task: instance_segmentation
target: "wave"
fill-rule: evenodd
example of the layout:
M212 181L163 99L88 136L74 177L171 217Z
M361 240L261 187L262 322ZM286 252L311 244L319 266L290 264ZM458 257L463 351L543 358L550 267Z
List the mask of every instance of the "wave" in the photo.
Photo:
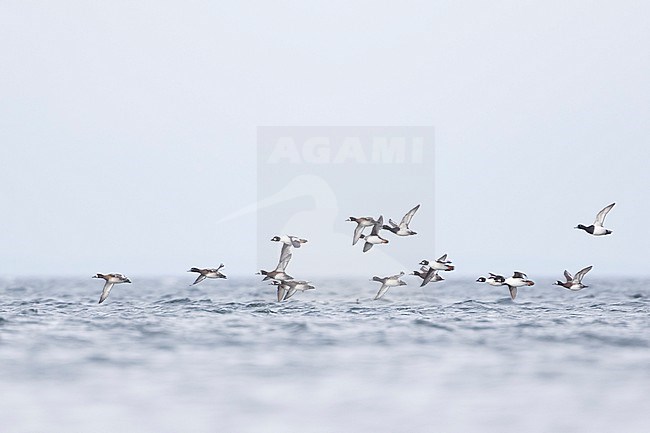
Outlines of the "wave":
M429 320L418 318L413 321L414 324L420 326L442 330L449 332L455 332L453 331L455 330L450 327L429 321Z

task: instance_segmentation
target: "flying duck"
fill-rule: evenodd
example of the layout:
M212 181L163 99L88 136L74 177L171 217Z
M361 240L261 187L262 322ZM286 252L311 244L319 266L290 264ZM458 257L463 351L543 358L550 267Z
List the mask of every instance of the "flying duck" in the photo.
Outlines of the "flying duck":
M594 236L598 236L607 235L612 233L612 231L603 227L604 221L606 216L613 207L614 207L615 203L612 203L601 210L596 216L596 218L593 224L589 226L585 226L579 223L575 228L577 229L581 229Z
M513 301L516 297L517 293L517 287L527 286L531 286L535 284L533 281L528 279L527 275L519 271L515 271L512 277L506 278L504 281L504 285L507 285L509 289L511 298Z
M383 224L383 216L380 216L379 218L373 226L371 234L367 236L363 234L360 234L359 238L366 240L363 248L363 252L367 252L376 244L385 244L389 242L389 241L379 236L379 232Z
M117 273L104 274L99 273L91 278L100 278L106 281L104 285L102 293L99 300L100 305L109 295L112 288L115 284L126 283L131 283L130 279L121 274Z
M434 261L422 260L419 264L423 266L429 267L436 270L445 271L451 271L455 269L450 260L447 260L447 254L445 254L438 259Z
M286 274L285 270L288 264L292 257L291 246L287 244L283 244L282 246L280 258L278 264L274 270L270 271L261 270L257 273L265 276L262 281L270 279L278 280L280 281L291 280L294 278Z
M505 279L503 276L494 274L493 273L489 273L489 277L487 278L482 276L477 279L476 282L486 283L493 286L501 286L505 284Z
M377 294L374 298L374 300L378 300L385 294L387 290L391 287L406 285L407 283L399 279L404 275L404 272L400 272L399 274L382 278L375 276L371 280L374 281L381 282L382 284Z
M275 236L270 240L276 242L281 242L286 245L290 245L294 247L295 248L300 248L301 244L309 242L305 239L302 239L294 236L284 235L280 236Z
M357 224L354 231L353 240L352 245L354 245L358 242L365 227L373 226L378 222L374 218L370 217L360 217L358 218L350 216L346 221L356 222Z
M389 220L389 225L382 225L382 229L390 231L396 235L401 236L405 236L416 235L417 233L411 230L408 226L411 220L416 212L419 208L421 204L419 204L406 213L399 224L397 224L390 219Z
M415 275L419 277L423 280L420 286L421 288L430 282L436 282L444 280L438 273L438 271L428 267L428 270L413 271L410 275Z
M187 272L193 272L201 274L197 278L192 285L195 285L201 282L207 278L222 278L226 279L227 277L219 271L225 266L221 263L218 268L214 269L215 268L199 268L193 267Z
M566 270L564 271L564 275L567 281L566 282L556 281L555 285L561 286L570 290L574 291L578 291L588 286L582 284L582 280L585 275L591 270L593 266L589 266L582 269L575 274L575 277L572 277L570 273Z
M307 290L312 290L316 288L312 285L310 285L308 281L292 280L285 281L272 281L271 284L276 285L277 289L278 302L285 300L287 300L291 297L298 291L303 292Z

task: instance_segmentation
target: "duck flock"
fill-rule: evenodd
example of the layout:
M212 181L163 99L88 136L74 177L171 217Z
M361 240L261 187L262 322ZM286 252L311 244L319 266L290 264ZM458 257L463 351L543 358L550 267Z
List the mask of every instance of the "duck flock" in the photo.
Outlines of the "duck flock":
M297 249L309 241L302 238L286 235L272 237L271 241L282 243L278 265L271 271L261 270L256 274L264 276L262 281L271 280L270 285L276 286L278 302L289 300L296 292L304 292L315 288L310 282L297 279L287 274L286 269L292 257L292 249ZM398 225L391 218L385 226L382 214L376 219L372 217L349 217L346 221L357 223L353 233L352 246L356 244L363 239L363 254L369 251L376 245L388 244L389 240L381 236L381 231L387 231L399 237L418 235L409 226L420 206L419 204L406 213ZM422 260L419 264L420 268L409 274L422 279L420 287L445 280L439 273L455 270L452 263L445 254L435 260ZM516 299L518 287L532 286L535 284L524 272L514 271L512 276L506 277L490 272L488 277L480 276L475 282L485 283L491 286L507 286L512 300ZM575 228L580 229L593 236L610 235L612 231L604 227L604 219L616 203L612 203L601 210L592 224L588 226L579 223ZM587 266L573 275L564 269L565 282L557 280L554 284L572 291L579 291L588 286L582 284L583 278L594 266ZM103 274L99 273L92 277L104 279L105 283L99 300L100 304L106 300L115 284L131 283L130 278L118 273ZM382 283L374 299L381 299L390 287L408 285L401 278L405 275L403 271L395 275L382 277L374 276L371 281ZM212 279L224 279L228 278L221 271L224 267L223 263L216 268L199 268L193 267L188 271L199 274L192 285L198 284L207 278ZM370 233L364 234L365 229L372 227Z

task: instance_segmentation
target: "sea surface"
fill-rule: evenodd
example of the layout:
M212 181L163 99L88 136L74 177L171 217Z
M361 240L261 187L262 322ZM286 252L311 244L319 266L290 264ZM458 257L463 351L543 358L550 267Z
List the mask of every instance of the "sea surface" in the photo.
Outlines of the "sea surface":
M588 279L590 287L578 293L551 286L552 279L538 279L535 286L521 289L515 302L510 301L507 289L490 287L452 274L445 281L420 288L416 277L404 277L410 285L390 289L383 300L371 301L380 284L363 279L313 281L318 288L281 303L275 302L275 288L255 279L208 280L189 288L193 278L132 279L134 284L116 285L104 305L97 304L103 282L86 278L56 279L0 279L0 432L479 432L650 432L650 279Z

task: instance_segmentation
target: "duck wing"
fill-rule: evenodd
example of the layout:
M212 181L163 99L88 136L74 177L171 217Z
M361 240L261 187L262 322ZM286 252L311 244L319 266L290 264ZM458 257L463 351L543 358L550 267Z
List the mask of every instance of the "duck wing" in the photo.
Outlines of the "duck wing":
M288 264L292 257L291 248L292 247L288 244L283 244L279 261L277 266L275 270L278 271L282 271L284 272Z
M352 245L355 245L358 241L359 240L364 228L361 224L357 223L357 225L354 231L353 240Z
M278 302L280 302L285 299L286 293L286 289L284 285L283 284L279 284L277 287L277 298Z
M385 294L389 287L389 286L384 283L380 288L377 294L374 299L375 300L379 299Z
M373 226L372 230L371 235L379 235L380 228L381 230L383 226L383 216L380 216L379 218Z
M286 294L285 293L284 300L288 300L291 297L296 293L297 289L295 286L291 286L293 287L290 287Z
M437 271L432 268L430 268L430 269L424 277L420 287L422 287L429 283L434 276L436 275Z
M449 261L447 261L447 253L446 253L439 258L436 261L440 263L452 263Z
M564 275L568 283L573 281L573 278L571 274L566 270L564 270Z
M419 208L421 204L419 204L405 214L401 221L400 226L404 226L408 227L410 223L412 218Z
M601 210L597 215L594 224L596 226L603 226L604 222L606 216L613 207L614 207L615 203L612 203Z
M589 266L587 267L582 269L578 272L577 272L575 276L575 280L580 284L583 278L593 267L594 266Z
M206 276L202 274L200 275L199 275L192 285L195 285L199 283L205 279L206 279Z
M111 290L114 285L115 284L107 281L104 286L103 289L102 293L99 300L99 304L101 304L109 295Z

